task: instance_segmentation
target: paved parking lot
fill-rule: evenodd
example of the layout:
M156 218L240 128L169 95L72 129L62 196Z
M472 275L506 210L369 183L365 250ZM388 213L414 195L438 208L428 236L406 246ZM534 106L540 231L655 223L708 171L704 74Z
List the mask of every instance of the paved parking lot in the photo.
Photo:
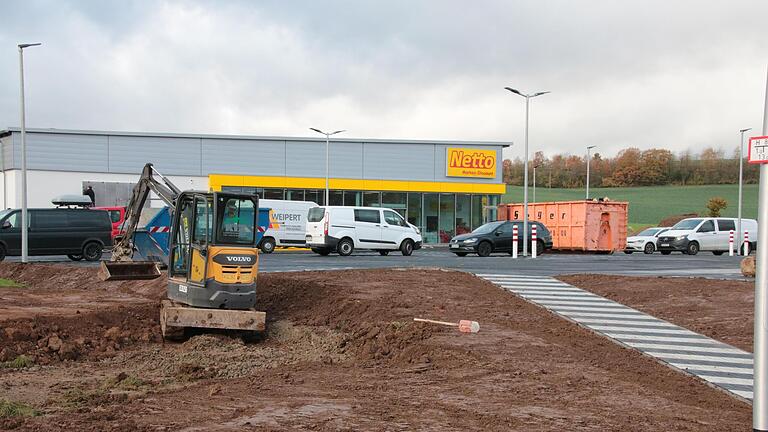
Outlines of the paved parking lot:
M358 251L346 258L335 254L323 257L308 251L278 251L270 255L260 254L260 270L270 272L313 270L376 268L397 267L436 267L460 270L476 273L504 273L541 276L551 276L565 274L590 273L643 276L647 275L736 279L742 278L739 268L740 257L717 256L707 253L691 256L676 253L666 256L657 253L652 255L637 254L627 255L623 253L607 255L550 253L535 258L513 259L508 254L497 254L484 258L473 255L458 258L444 247L417 250L410 258L394 252L387 256L381 256L377 253ZM82 261L75 263L64 257L31 257L35 261L58 262L89 266L97 264ZM18 262L20 257L8 257L8 261ZM110 256L105 253L105 260Z

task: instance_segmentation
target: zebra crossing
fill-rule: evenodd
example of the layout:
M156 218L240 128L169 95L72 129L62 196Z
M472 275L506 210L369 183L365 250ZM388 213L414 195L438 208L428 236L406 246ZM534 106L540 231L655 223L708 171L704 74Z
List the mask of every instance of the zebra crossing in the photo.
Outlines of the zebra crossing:
M476 275L520 296L584 327L588 328L621 344L638 350L668 365L698 377L737 396L749 400L753 399L753 358L752 354L694 332L550 277L481 273Z

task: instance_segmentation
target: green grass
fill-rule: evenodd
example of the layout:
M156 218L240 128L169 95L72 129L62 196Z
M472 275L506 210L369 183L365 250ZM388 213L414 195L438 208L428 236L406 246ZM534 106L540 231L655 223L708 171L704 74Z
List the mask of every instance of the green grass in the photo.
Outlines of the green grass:
M24 403L5 399L0 399L0 418L19 417L28 417L41 415L39 414L41 413L34 408Z
M590 188L590 197L607 197L614 201L629 201L629 223L631 227L640 227L646 225L657 225L663 217L686 213L707 214L706 204L711 197L722 197L728 202L728 206L721 214L727 217L736 217L738 202L738 185L706 185L704 186L670 186L615 188ZM536 186L536 201L552 201L583 200L585 196L585 189L552 189ZM756 219L758 202L757 197L758 188L756 184L744 185L742 217ZM518 203L523 201L523 188L519 186L507 186L507 192L502 198L502 203ZM529 188L529 200L533 201L532 190Z
M0 278L0 287L23 287L24 285L12 280L8 279Z
M34 362L31 358L24 355L19 355L13 360L0 363L0 368L15 369L20 369L32 366Z

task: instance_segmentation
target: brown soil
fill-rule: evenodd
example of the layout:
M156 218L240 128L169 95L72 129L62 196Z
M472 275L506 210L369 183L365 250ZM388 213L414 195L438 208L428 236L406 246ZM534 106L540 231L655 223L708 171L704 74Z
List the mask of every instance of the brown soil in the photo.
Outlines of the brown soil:
M82 280L91 282L64 287L59 278L69 278L70 267L42 266L49 275L36 281L19 275L36 272L0 264L0 277L15 276L29 287L0 289L3 299L13 289L16 308L22 308L23 292L43 292L49 284L47 303L56 306L56 296L79 295L101 305L80 309L80 314L57 308L43 310L29 303L30 315L0 322L5 343L18 340L16 328L32 328L27 341L51 339L53 330L64 344L83 338L89 340L72 359L29 344L10 343L16 354L30 354L50 364L17 369L0 369L0 391L6 398L26 402L44 413L38 417L0 419L0 429L109 431L158 430L214 431L229 430L534 430L748 430L751 419L750 406L700 382L561 319L471 275L456 272L380 270L261 274L259 306L268 312L269 332L264 341L250 345L224 335L201 334L181 343L161 343L141 337L157 333L152 318L163 283L103 283L92 280L91 270L77 269ZM470 318L481 323L480 334L463 334L454 329L412 322L413 316L453 321ZM109 295L120 293L135 298L135 304L109 304ZM105 340L111 341L120 332L110 351L99 348Z
M632 277L601 275L570 275L557 277L562 281L590 291L665 320L750 352L752 353L754 317L754 282L704 279L696 278Z

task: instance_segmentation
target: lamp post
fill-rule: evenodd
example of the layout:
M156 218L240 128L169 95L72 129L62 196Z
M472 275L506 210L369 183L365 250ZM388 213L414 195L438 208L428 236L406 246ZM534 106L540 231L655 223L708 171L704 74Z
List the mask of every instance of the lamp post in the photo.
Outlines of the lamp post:
M41 45L41 43L32 43L30 44L18 44L19 56L20 78L20 116L21 138L21 166L22 176L21 181L22 197L21 226L21 233L22 263L28 263L28 219L27 196L27 165L25 111L24 80L23 55L23 49Z
M586 175L586 200L589 200L590 170L590 151L591 149L597 147L594 145L592 146L587 146Z
M742 222L742 196L743 174L743 154L742 156L744 137L744 133L751 130L751 128L740 129L741 138L738 152L739 160L739 181L738 194L737 237L738 241L737 242L738 251L737 255L742 255L742 247L741 245L743 241Z
M536 197L536 168L537 168L542 164L538 163L540 164L534 164L533 167L533 188L532 186L533 197L532 201L535 203L537 202Z
M325 185L325 204L326 206L330 205L329 200L329 137L336 134L341 133L346 131L344 130L339 130L329 133L324 132L316 128L309 128L311 130L326 136L326 148Z
M531 98L550 93L549 91L539 92L531 94L525 94L517 90L510 87L505 87L505 89L526 99L525 139L524 158L524 213L523 236L523 255L524 257L528 255L528 147L529 125L529 107Z

